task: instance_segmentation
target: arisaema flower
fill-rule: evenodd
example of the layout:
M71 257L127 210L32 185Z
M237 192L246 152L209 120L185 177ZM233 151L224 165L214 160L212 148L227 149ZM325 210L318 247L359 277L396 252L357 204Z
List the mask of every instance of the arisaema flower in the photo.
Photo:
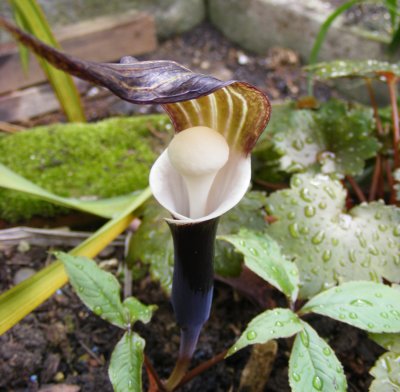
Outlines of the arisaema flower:
M150 185L155 197L172 215L167 221L173 237L175 253L175 261L172 294L172 302L177 321L182 329L180 352L176 367L166 385L168 390L173 390L183 376L195 349L201 328L209 316L213 289L213 264L215 236L219 217L239 202L249 187L251 174L250 153L270 117L270 104L267 98L261 91L246 83L234 81L224 82L209 76L194 73L179 64L169 61L149 61L139 62L132 58L126 57L118 64L99 64L74 58L46 45L18 29L0 17L0 25L8 30L20 41L55 66L73 75L105 87L123 99L136 104L158 103L163 105L174 126L176 134L169 148L162 153L151 170Z

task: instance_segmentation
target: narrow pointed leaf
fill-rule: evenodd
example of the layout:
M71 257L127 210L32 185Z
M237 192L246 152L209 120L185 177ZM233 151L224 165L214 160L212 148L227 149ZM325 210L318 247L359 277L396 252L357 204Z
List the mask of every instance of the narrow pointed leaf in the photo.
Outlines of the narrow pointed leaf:
M62 261L67 272L70 282L76 293L85 305L97 315L109 322L121 328L126 328L126 324L125 316L120 296L121 287L118 281L114 275L99 268L95 262L88 258L80 256L74 256L61 252L56 252L56 257Z
M248 325L236 343L228 351L228 356L249 345L263 343L273 339L290 337L303 329L302 325L297 315L288 309L280 308L272 310L268 310L255 317Z
M0 295L0 335L4 333L46 300L58 289L68 282L68 278L63 265L60 261L56 261L26 280ZM90 257L95 256L128 227L134 217L132 212L151 196L150 189L146 189L122 212L112 220L108 222L93 235L77 247L72 250L69 254Z
M237 235L231 235L219 236L218 238L229 242L235 246L236 250L244 255L245 265L255 273L281 291L294 302L296 300L298 291L299 275L297 267L294 263L287 260L282 253L279 244L266 234L261 232L250 231L246 229L242 229Z
M289 362L289 381L293 392L317 391L330 392L347 392L347 383L342 366L330 346L323 340L311 326L302 321L303 330L296 337L292 350Z
M370 392L400 392L400 353L388 352L379 357L374 366L370 371L370 374L375 378L371 385L369 389Z
M208 126L215 129L225 136L230 146L239 153L246 155L250 152L267 123L270 116L270 104L268 99L261 91L245 83L233 81L223 82L213 77L194 73L188 69L172 61L125 61L120 64L104 64L84 61L65 54L45 44L25 33L3 18L0 18L0 26L10 32L16 39L29 47L56 67L78 77L107 88L121 98L134 103L159 103L164 104L177 132L192 126L201 125Z
M390 63L382 61L372 60L338 60L330 62L324 62L305 67L305 70L311 73L313 77L322 80L338 78L352 78L356 77L367 78L374 78L378 79L388 77L400 77L400 65L396 63Z
M9 169L0 163L0 186L9 189L26 193L27 194L38 197L43 200L62 206L86 212L106 218L111 218L126 208L138 195L140 191L131 194L107 199L91 201L62 197L54 194L38 186Z
M158 307L154 305L145 305L137 299L133 297L129 297L124 300L123 305L124 310L125 314L125 319L131 327L136 321L140 321L146 325L151 319L153 313Z
M70 121L79 121L83 122L86 120L81 103L80 97L77 89L71 77L67 74L58 70L39 57L38 60L44 72L49 80L62 107L66 115ZM51 31L45 16L36 0L10 0L15 13L17 13L20 19L23 20L23 25L27 27L28 31L43 41L59 49L59 45Z
M137 334L133 332L126 332L116 346L112 354L108 373L115 392L142 391L142 368L144 360L144 353L145 341Z
M384 333L396 333L400 332L400 291L386 285L373 282L357 281L345 283L337 287L325 291L317 295L307 302L300 311L303 314L312 312L317 314L324 315L370 332Z

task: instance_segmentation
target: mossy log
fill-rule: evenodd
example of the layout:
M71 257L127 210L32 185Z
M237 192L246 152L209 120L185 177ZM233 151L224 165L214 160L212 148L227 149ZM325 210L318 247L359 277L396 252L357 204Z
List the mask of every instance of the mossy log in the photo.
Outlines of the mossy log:
M172 128L167 117L163 115L153 115L127 118L114 118L90 124L56 124L38 127L12 135L0 137L0 162L36 184L61 196L84 198L106 198L129 193L147 186L149 172L152 164L171 136ZM65 208L59 207L22 193L0 188L0 219L12 222L27 220L34 216L50 217L69 211Z

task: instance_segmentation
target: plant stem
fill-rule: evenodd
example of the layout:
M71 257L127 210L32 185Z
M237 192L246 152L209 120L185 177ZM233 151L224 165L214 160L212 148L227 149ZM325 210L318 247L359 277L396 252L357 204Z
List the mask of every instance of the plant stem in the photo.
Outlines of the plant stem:
M396 83L397 81L395 77L391 77L387 76L387 82L389 90L392 110L393 134L393 138L394 160L394 168L396 169L400 167L399 145L400 141L399 113L398 110L396 92Z
M378 131L378 135L383 135L384 132L381 120L379 116L378 110L378 106L376 100L375 94L372 86L371 79L365 79L366 84L369 95L372 108L373 108L373 112L376 125Z
M224 350L224 351L215 356L209 360L202 363L198 366L193 369L185 375L185 376L177 385L175 389L176 389L182 386L190 381L194 378L207 370L211 367L224 360L228 350Z
M365 202L367 201L366 197L361 189L357 183L354 179L354 178L350 176L346 176L347 181L348 181L354 190L358 198L361 202Z
M164 384L162 382L158 376L158 375L150 361L148 357L145 354L144 358L144 362L146 370L148 375L150 387L149 388L149 392L164 392L165 390ZM157 386L158 390L154 387Z
M376 196L377 190L378 185L382 170L382 164L381 157L379 154L376 156L376 160L374 168L373 176L369 193L369 197L368 200L371 201L375 200Z
M195 350L202 325L192 328L181 328L181 336L179 356L175 366L170 376L166 382L166 387L167 391L173 391L180 382L184 377L190 364L191 359Z

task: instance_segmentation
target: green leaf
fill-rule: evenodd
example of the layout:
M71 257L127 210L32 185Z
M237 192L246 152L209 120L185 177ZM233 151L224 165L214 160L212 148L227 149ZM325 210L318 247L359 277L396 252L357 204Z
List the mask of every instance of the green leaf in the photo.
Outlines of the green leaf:
M29 278L0 295L0 335L9 329L52 295L58 289L68 282L68 278L63 265L61 261L56 261ZM133 217L133 212L148 199L151 194L150 190L146 189L123 211L96 231L93 235L71 251L71 255L77 255L89 257L94 257L120 234L131 224Z
M369 390L371 392L400 392L400 354L392 352L387 352L380 357L376 362L374 367L370 370L370 374L376 379L372 383Z
M380 283L360 281L346 282L335 288L329 289L317 295L307 302L300 311L301 315L312 312L322 315L324 315L370 332L383 332L396 333L400 332L400 291Z
M142 221L137 231L131 236L128 247L127 261L134 269L136 263L139 261L148 266L153 280L159 281L162 287L166 292L170 292L172 283L172 276L174 260L174 253L172 239L169 228L164 219L170 214L164 209L153 199L146 204L143 213Z
M241 229L238 235L231 235L219 236L219 238L229 242L235 246L236 250L244 255L245 265L254 272L272 285L280 290L293 302L296 300L298 292L299 275L298 270L295 264L287 260L281 252L280 246L270 237L262 232L258 232L250 231L246 229Z
M145 341L137 334L133 332L126 332L116 346L111 357L108 373L115 392L122 392L133 391L142 392L142 368L144 360L144 353Z
M391 351L400 354L400 333L371 333L370 332L369 337L371 339L379 345L389 351Z
M82 122L86 121L78 90L77 89L71 77L67 74L54 68L40 57L38 57L38 61L52 86L57 97L66 115L70 121ZM27 28L30 33L49 45L58 48L60 47L53 34L44 14L36 0L9 0L12 5L14 12L18 15L18 19L23 21L23 26Z
M323 80L338 78L352 78L356 77L367 78L374 78L379 80L386 75L400 77L400 64L374 60L337 60L330 62L324 62L305 67L305 70L311 73L313 77Z
M74 256L61 252L57 252L56 255L64 264L71 284L74 288L77 294L84 304L96 314L105 320L121 328L126 328L127 324L124 311L120 297L120 284L114 275L99 268L95 262L85 257Z
M330 392L347 392L347 383L342 366L331 348L317 333L311 326L302 321L303 331L297 334L292 350L289 362L289 381L293 392L317 391Z
M279 243L284 254L298 265L300 276L300 297L308 298L323 290L345 281L358 280L370 280L379 281L384 278L391 282L400 280L400 209L394 206L387 206L380 202L364 203L346 212L345 207L346 192L341 183L323 175L314 176L302 174L292 177L290 189L274 192L268 199L266 208L269 214L277 218L276 222L267 227L266 232Z
M164 218L168 217L169 213L153 200L146 204L142 214L142 222L139 228L130 239L127 260L135 271L139 261L148 266L153 279L159 281L166 293L171 290L174 255L172 239L168 225L164 222ZM241 226L247 226L256 230L261 230L265 228L265 222L263 216L262 208L265 203L265 196L260 192L249 192L236 207L221 217L217 233L228 234L238 232ZM221 241L217 241L216 245L215 268L216 272L225 276L233 276L239 274L241 270L242 256L235 253L232 246Z
M218 225L218 236L222 235L237 234L243 226L250 230L259 231L264 231L266 226L264 208L266 201L266 197L264 193L255 191L251 191L246 194L238 205L222 216ZM233 246L225 241L216 241L215 248L215 255L214 268L216 273L222 276L238 276L242 268L243 257L234 250Z
M228 351L228 356L249 345L261 343L264 343L272 339L290 337L303 329L301 322L295 313L288 309L281 308L277 308L273 310L268 310L260 314L250 321L250 322L236 343Z
M326 174L345 175L357 175L363 170L366 159L374 157L380 146L374 135L374 123L372 110L361 105L348 104L337 100L332 100L320 106L319 110L297 109L293 103L278 106L274 106L274 115L265 133L262 137L262 143L256 147L256 155L264 161L263 166L274 168L277 155L279 158L279 170L289 173L309 170L318 171Z
M138 191L128 195L114 197L107 199L91 201L72 198L67 198L56 195L38 186L12 171L0 163L0 187L22 192L52 203L58 205L86 212L106 218L111 218L126 208L142 191Z
M145 305L137 299L133 297L129 297L124 300L123 305L122 303L125 313L125 319L128 320L129 325L132 326L136 321L140 321L146 324L151 320L153 313L158 307L154 305Z

